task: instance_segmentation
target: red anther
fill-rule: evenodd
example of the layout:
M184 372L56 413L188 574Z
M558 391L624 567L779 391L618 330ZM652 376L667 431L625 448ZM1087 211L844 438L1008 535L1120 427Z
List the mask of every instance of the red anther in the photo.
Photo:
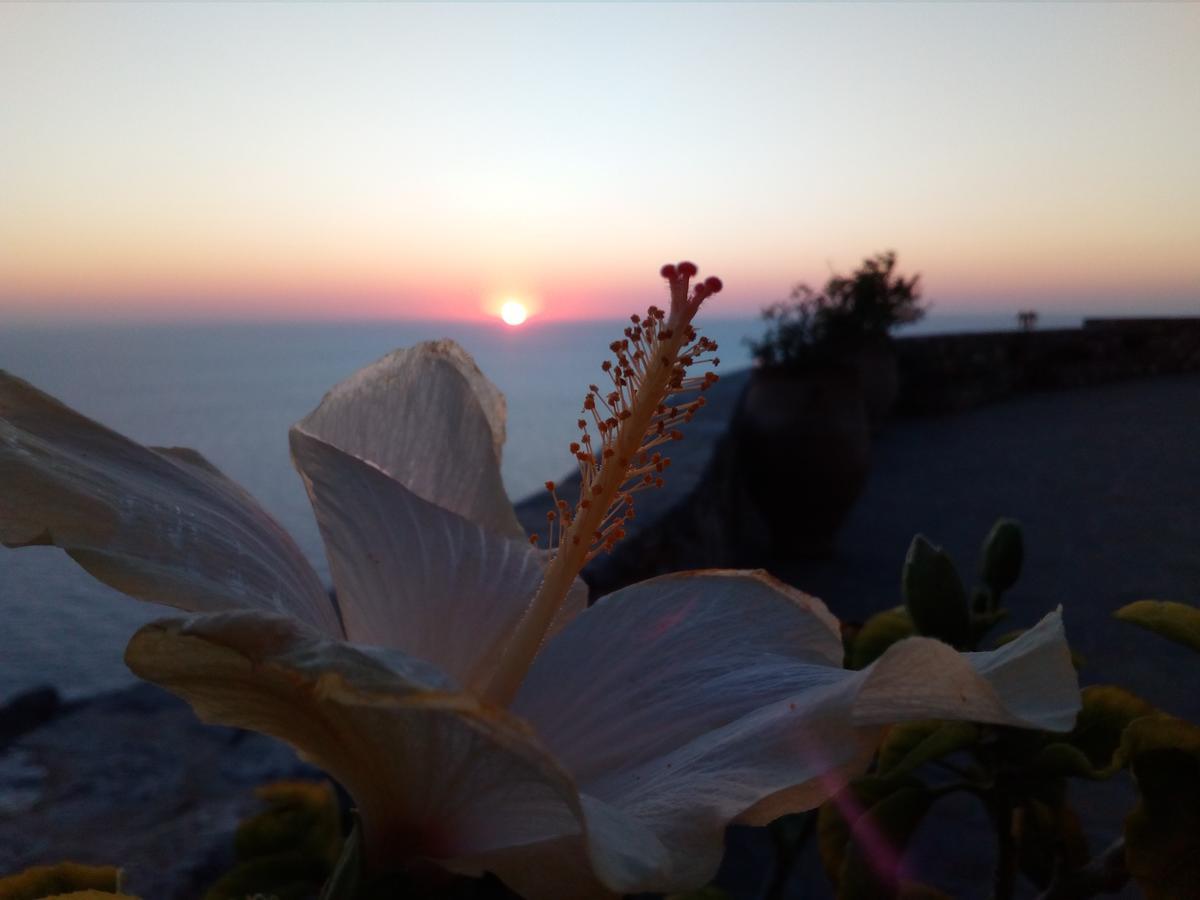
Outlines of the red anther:
M594 399L591 395L587 395L584 400L584 409L589 410L593 410L595 407L595 403Z
M585 509L590 508L592 502L588 499L585 498L580 500L580 508Z
M603 452L603 457L606 459L610 458L615 455L615 451L611 448L606 448Z
M589 386L589 391L598 395L599 391L599 387L593 384Z
M698 284L693 291L693 299L698 302L703 300L708 296L708 292L703 284Z
M720 292L724 286L722 282L717 276L709 276L703 283L707 291L714 294Z
M585 430L587 426L587 422L583 419L579 419L577 422L577 427L581 429Z
M672 430L670 433L670 438L675 441L682 440L684 436L682 432L678 430Z
M555 481L546 481L545 484L546 489L550 492L554 492L556 488Z
M637 325L641 322L641 317L637 314L632 314L630 317L632 324Z
M665 483L664 479L660 478L655 479L654 483L656 487L662 487Z
M572 442L569 446L569 451L573 454L579 453L580 449L580 444L576 442Z
M548 521L555 521L557 518L557 513L553 510L551 510L546 512L546 517Z
M529 540L530 544L536 546L539 540L539 535L535 533L530 535Z
M698 269L696 265L689 261L683 261L678 264L677 269L680 276L687 278L693 277L698 273Z
M599 484L592 486L592 494L598 496L603 493L603 489Z
M714 367L719 366L720 361L719 357L714 357L712 364Z
M611 370L612 366L612 361L605 360L601 365L602 371L607 372Z
M674 281L677 276L676 266L670 264L666 264L660 268L660 275L669 281Z

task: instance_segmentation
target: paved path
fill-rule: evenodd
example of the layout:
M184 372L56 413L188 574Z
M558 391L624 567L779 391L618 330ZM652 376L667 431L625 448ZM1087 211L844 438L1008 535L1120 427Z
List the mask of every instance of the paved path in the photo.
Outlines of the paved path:
M1133 600L1148 598L1200 602L1200 375L1152 378L1086 389L1028 395L951 417L896 422L877 440L869 483L840 535L837 558L826 562L777 562L772 568L785 579L821 597L843 619L859 619L899 601L899 570L912 535L920 531L952 553L965 577L974 577L980 544L995 518L1008 515L1023 522L1027 561L1020 582L1008 597L1012 627L1024 627L1061 602L1070 641L1087 660L1084 682L1112 682L1126 686L1175 713L1200 721L1200 693L1194 689L1200 661L1185 649L1111 618L1111 611Z

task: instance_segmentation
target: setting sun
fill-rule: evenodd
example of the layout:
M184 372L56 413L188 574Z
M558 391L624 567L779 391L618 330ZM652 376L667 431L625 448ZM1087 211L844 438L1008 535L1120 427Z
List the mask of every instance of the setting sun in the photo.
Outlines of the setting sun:
M504 302L500 310L500 316L505 323L511 326L516 326L525 322L527 318L528 313L525 305L518 301L510 299Z

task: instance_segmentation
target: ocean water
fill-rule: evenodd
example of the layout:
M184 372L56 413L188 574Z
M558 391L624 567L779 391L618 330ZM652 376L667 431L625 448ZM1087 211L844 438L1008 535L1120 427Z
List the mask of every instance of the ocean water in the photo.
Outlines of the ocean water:
M393 349L431 338L450 337L460 342L507 397L509 415L503 474L510 495L519 500L571 468L568 451L582 396L623 325L614 323L529 324L517 330L491 324L411 323L0 326L0 367L28 380L87 415L143 444L194 447L252 494L290 531L326 582L329 573L307 498L288 456L287 428L311 409L330 386ZM163 609L134 601L98 584L55 548L0 549L0 701L28 687L49 682L71 696L122 686L133 679L120 660L124 645L137 626L165 614ZM758 320L708 320L703 331L721 344L722 369L746 366L751 361L745 338L763 333ZM1010 328L1012 318L932 316L909 333Z

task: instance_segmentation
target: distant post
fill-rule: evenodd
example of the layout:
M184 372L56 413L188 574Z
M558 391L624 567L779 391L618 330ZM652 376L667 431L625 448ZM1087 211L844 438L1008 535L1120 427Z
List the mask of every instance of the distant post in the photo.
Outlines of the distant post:
M1030 332L1035 329L1038 318L1038 313L1034 310L1023 310L1018 312L1017 317L1019 329L1024 332Z

